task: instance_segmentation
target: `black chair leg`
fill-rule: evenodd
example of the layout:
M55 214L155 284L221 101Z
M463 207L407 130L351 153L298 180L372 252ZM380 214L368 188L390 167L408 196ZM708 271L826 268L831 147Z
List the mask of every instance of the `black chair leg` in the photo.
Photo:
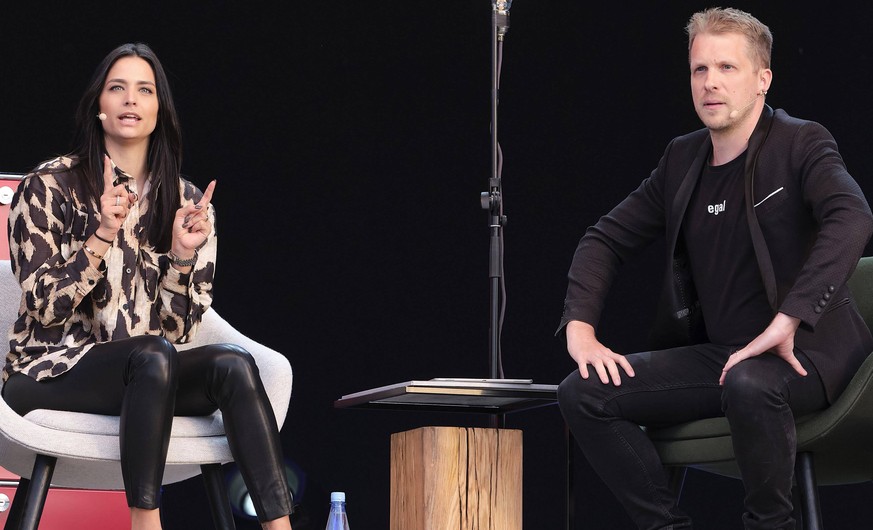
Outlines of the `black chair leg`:
M796 459L795 470L796 480L798 485L802 507L803 527L804 530L822 530L821 512L814 471L813 456L811 452L797 453Z
M4 529L37 530L49 488L51 479L57 459L53 457L42 455L37 455L33 467L30 480L22 478L16 490L16 494Z
M667 469L668 475L669 486L676 496L677 502L681 497L681 495L687 470L687 467L670 467Z
M566 475L566 509L565 530L574 530L575 526L575 506L574 477L575 463L574 456L575 440L568 426L565 426L566 452L567 450L566 458L567 462Z
M795 521L795 528L799 530L803 530L805 526L803 508L803 503L801 499L800 489L797 481L797 477L795 475L795 480L792 486L791 494L792 504L792 516Z
M220 464L205 464L201 466L202 474L204 481L214 523L217 530L235 530L235 525L227 492L223 474Z
M3 530L18 530L20 526L21 516L23 511L23 507L26 501L30 483L29 479L21 477L16 488L12 504L9 509L5 525Z

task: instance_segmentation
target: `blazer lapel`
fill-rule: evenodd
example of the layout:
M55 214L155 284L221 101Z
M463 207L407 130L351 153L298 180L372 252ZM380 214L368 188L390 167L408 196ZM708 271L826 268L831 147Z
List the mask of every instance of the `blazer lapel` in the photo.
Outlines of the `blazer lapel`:
M775 312L778 308L777 285L774 270L765 238L759 225L754 206L754 184L755 172L759 155L769 133L773 120L773 111L769 106L765 105L760 119L750 139L745 168L745 204L748 223L756 257L770 305Z
M709 157L712 146L710 137L707 135L701 144L693 161L682 180L672 203L671 213L668 219L672 224L668 230L669 237L668 248L672 249L674 256L676 252L678 236L689 201L699 179L703 168Z
M711 149L711 138L707 135L701 143L693 161L683 177L672 202L668 221L667 234L668 238L667 242L671 257L669 265L671 272L667 281L672 283L672 289L667 290L671 296L669 303L671 316L674 321L684 321L689 323L683 330L690 335L686 338L690 342L696 309L699 304L691 279L689 266L684 245L680 245L679 234L690 199L700 177L702 170L710 155Z

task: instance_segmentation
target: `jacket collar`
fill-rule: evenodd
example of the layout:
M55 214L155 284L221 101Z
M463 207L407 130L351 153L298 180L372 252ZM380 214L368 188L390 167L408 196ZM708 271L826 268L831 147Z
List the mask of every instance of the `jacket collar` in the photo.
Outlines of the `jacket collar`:
M752 177L760 150L769 134L772 125L774 113L773 109L767 105L764 105L763 111L755 128L749 140L747 151L746 165L745 169L747 179ZM753 197L746 197L750 202Z
M760 227L754 206L754 183L756 167L761 150L769 134L773 121L773 109L765 105L758 123L749 141L745 169L745 183L744 181L746 215L749 226L752 241L763 282L770 306L775 312L778 307L778 298L776 278L766 241Z
M712 143L711 136L707 134L701 144L678 189L671 214L671 219L677 223L677 228L681 225L687 206L704 166L708 161L712 151ZM749 140L745 168L746 184L753 183L753 175L759 152L769 132L773 119L774 112L772 108L765 104L758 122ZM747 194L747 202L752 201L753 197ZM678 235L678 229L674 231ZM747 186L746 191L750 191Z
M754 210L753 193L754 175L758 157L772 126L774 110L766 104L750 138L746 156L744 184L747 217L756 257L770 305L775 311L777 307L777 297L775 276L766 243ZM676 259L683 260L685 248L679 248L679 232L692 194L712 151L711 137L707 134L702 142L677 191L668 222L673 224L668 231L668 248L672 249L674 264ZM674 299L674 306L679 307L682 303Z
M674 258L678 254L684 254L684 249L677 249L678 237L690 199L712 150L711 137L707 134L698 149L694 159L686 172L676 193L668 223L673 223L668 232L669 236L668 247L673 249Z
M686 172L678 189L672 205L672 209L668 222L675 223L669 230L669 248L676 249L679 230L684 219L686 210L693 192L712 151L712 144L711 137L707 134L700 145L694 159ZM753 190L754 174L759 153L769 133L773 120L774 110L766 104L758 122L749 140L745 165L745 184L747 212L749 207L754 204ZM750 213L755 213L753 207Z

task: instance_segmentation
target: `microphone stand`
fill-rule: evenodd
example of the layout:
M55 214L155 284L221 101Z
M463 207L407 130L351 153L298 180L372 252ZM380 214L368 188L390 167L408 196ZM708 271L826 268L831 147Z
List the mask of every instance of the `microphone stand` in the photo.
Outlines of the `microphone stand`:
M505 311L506 295L503 260L504 255L503 230L508 218L503 213L502 178L502 152L498 139L498 126L499 84L501 71L504 39L509 29L509 9L513 0L492 0L492 75L491 98L491 135L492 171L489 180L489 191L480 193L481 208L489 211L490 244L489 251L490 310L489 356L491 379L503 379L501 341L503 317ZM567 430L567 469L565 477L567 492L567 516L565 522L565 529L573 528L575 519L573 467L573 441L569 430ZM505 413L491 414L490 423L491 428L505 428Z
M502 185L501 181L502 167L502 154L497 135L500 75L501 71L503 43L509 28L509 9L512 0L492 0L492 75L491 98L491 140L492 168L488 191L480 194L481 207L489 212L489 229L490 233L489 256L489 315L490 319L489 338L489 362L491 379L503 379L501 343L502 325L505 306L505 291L503 257L503 229L507 219L503 212ZM503 428L505 423L504 414L494 414L491 419L491 427Z

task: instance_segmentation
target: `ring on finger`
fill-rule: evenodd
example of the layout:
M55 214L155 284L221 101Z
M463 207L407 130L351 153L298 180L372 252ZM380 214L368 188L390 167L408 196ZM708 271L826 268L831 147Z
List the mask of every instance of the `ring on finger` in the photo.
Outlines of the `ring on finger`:
M115 206L119 206L121 201L121 199L119 195L116 195L116 197Z

